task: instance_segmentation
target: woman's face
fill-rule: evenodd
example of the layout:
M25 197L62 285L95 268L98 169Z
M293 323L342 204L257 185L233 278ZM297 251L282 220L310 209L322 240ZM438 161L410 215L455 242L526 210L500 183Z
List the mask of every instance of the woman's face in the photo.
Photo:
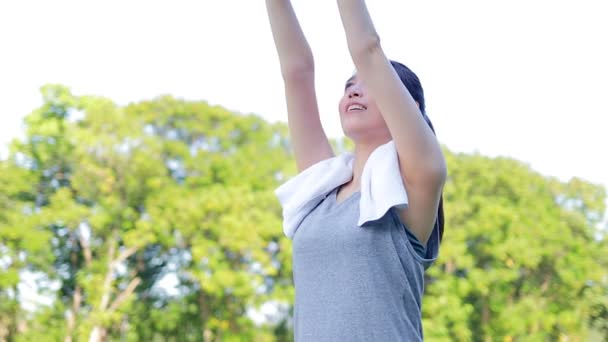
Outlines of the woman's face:
M374 101L371 97L363 83L359 80L355 74L346 82L344 93L339 103L339 109L342 128L346 136L356 141L366 137L391 135L383 118Z

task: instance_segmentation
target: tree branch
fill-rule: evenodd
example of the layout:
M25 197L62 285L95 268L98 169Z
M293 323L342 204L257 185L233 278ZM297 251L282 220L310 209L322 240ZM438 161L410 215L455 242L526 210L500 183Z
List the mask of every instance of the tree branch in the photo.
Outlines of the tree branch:
M118 296L110 306L109 310L110 312L115 310L130 296L141 281L140 277L135 277L137 278L132 279L125 290Z
M112 276L114 263L113 260L115 252L116 246L116 241L117 233L114 229L112 236L112 241L109 242L108 258L109 262L108 263L108 267L104 281L103 286L103 290L100 305L100 310L103 311L106 309L109 302L111 286Z
M121 262L125 260L136 252L137 252L138 248L139 247L132 247L124 251L113 261L111 266L112 268L114 267Z

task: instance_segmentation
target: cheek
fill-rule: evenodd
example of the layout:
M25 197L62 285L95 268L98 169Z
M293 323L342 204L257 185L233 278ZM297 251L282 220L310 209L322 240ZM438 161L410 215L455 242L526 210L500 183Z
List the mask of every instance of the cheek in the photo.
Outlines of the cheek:
M343 109L345 105L345 101L344 97L342 97L339 102L338 105L338 109L340 114L341 114L345 111Z

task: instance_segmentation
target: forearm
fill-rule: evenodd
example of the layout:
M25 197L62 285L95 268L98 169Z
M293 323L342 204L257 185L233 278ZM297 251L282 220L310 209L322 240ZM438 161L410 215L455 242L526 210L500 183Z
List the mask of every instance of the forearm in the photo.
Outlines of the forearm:
M415 101L404 86L385 55L380 44L380 39L375 29L364 0L337 0L340 13L347 40L349 50L358 75L366 85L369 92L374 99L385 121L397 148L399 156L405 168L404 172L411 178L425 178L429 175L442 175L444 171L444 159L439 143L424 120Z
M314 62L312 52L299 23L290 0L266 0L266 5L274 41L279 58L282 73L284 77L296 73L314 71Z
M364 0L338 0L337 2L342 22L345 32L349 51L355 63L359 62L368 55L370 51L374 50L380 46L380 39L376 31Z

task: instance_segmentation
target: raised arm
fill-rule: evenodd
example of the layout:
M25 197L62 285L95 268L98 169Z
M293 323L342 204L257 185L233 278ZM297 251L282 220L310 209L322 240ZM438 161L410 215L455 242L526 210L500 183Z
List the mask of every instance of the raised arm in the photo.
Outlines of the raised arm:
M308 43L305 38L290 1L286 0L266 0L266 6L276 49L278 53L282 75L285 87L285 93L288 115L288 124L298 171L302 171L321 160L335 156L333 151L321 124L318 107L314 82L314 59Z
M364 0L337 0L340 14L346 35L349 51L357 70L357 75L365 85L374 100L384 119L397 149L401 171L409 199L409 207L403 211L401 216L412 231L421 241L426 242L432 230L442 189L446 176L446 164L439 143L423 118L415 101L401 81L381 47L379 37L375 29Z

